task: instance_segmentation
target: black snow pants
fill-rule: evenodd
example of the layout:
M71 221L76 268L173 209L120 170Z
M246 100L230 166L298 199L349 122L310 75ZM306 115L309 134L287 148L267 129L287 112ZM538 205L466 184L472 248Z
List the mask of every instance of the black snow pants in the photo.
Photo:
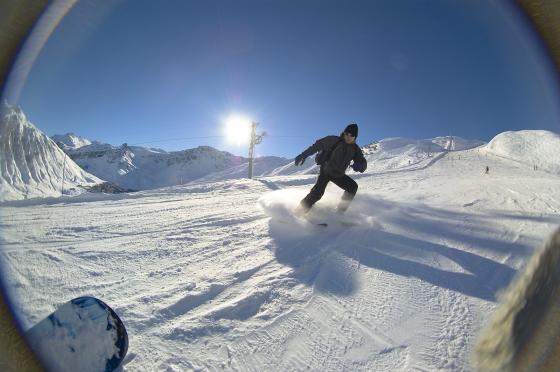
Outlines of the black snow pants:
M333 177L326 174L321 170L316 183L309 193L300 203L301 208L306 212L318 201L321 199L329 182L332 182L344 190L345 190L340 203L337 208L337 212L343 213L347 210L356 193L357 193L358 185L353 179L346 175L339 177Z

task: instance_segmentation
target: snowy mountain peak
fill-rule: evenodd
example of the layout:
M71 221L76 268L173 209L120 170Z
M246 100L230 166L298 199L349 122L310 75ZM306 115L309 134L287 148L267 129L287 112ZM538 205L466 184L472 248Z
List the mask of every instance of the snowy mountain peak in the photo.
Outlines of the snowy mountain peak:
M93 143L98 143L98 142L90 140L84 137L79 136L73 133L69 133L62 135L54 135L50 138L58 144L63 150L74 150L80 148L84 146L90 145Z
M1 110L0 126L0 200L9 200L22 199L30 197L59 196L64 188L67 192L72 189L79 193L78 186L87 186L96 184L103 181L83 170L69 158L65 154L51 139L29 122L21 109L4 103Z
M71 149L67 151L70 157L83 168L101 178L115 183L129 189L140 190L171 186L190 182L195 180L199 181L218 180L247 177L248 159L208 146L199 146L195 148L179 151L167 152L162 150L124 144L118 147L105 144L93 143L76 149ZM287 163L288 159L273 157L255 159L254 172L256 176L265 175L280 165Z
M35 128L28 120L20 106L10 105L4 100L0 108L0 113L2 121L2 129L9 120L11 124L12 129L22 131L26 128Z

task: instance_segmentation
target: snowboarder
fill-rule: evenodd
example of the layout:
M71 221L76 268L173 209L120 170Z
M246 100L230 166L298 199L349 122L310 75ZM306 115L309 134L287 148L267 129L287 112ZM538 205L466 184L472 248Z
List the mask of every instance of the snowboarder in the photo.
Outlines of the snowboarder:
M320 170L318 178L314 186L306 197L302 199L295 211L296 215L301 216L305 215L317 201L321 199L329 182L331 181L344 190L342 198L337 208L337 213L343 213L347 210L357 191L359 185L351 178L344 173L353 160L351 167L356 171L362 173L367 169L367 162L360 148L356 143L356 139L358 135L358 124L352 123L346 127L340 136L331 135L318 140L311 146L295 158L295 166L302 166L307 157L315 153L318 153L315 158L316 163L320 166Z

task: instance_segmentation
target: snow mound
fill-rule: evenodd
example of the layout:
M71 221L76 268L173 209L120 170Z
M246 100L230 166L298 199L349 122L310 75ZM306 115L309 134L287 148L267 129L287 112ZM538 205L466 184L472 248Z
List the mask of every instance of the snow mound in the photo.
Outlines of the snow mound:
M523 130L519 131L510 131L499 134L491 140L485 148L486 151L495 155L513 160L531 166L536 166L538 170L544 170L554 174L560 174L560 135L546 130Z
M86 172L76 164L47 136L29 122L20 108L3 103L1 108L0 123L0 201L24 199L35 197L60 196L63 185L65 194L77 194L85 191L80 186L92 186L103 181Z

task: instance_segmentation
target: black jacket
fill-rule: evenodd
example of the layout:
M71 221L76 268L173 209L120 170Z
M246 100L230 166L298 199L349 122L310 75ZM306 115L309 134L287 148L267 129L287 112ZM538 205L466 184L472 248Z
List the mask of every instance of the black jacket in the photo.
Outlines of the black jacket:
M307 157L319 151L329 151L334 146L335 146L328 160L322 166L322 171L328 175L334 177L340 177L344 176L346 170L352 160L356 164L363 164L363 170L365 170L367 163L360 148L357 144L347 144L340 136L328 136L318 140L301 154Z

